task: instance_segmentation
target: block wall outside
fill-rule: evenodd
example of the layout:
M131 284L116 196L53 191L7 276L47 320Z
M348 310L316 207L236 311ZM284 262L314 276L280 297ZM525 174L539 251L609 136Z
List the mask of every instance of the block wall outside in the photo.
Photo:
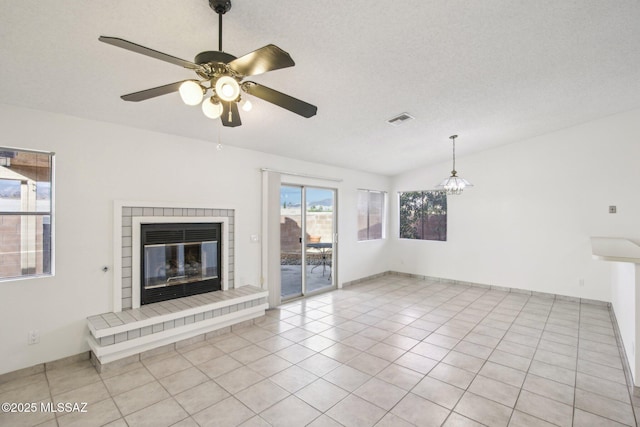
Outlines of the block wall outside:
M289 253L296 252L300 253L301 247L300 241L301 233L301 226L302 222L301 215L287 214L289 215L281 215L280 222L281 244L281 251ZM333 226L334 217L332 212L307 212L306 217L306 241L319 237L321 242L332 242Z
M33 238L35 239L35 252L29 255L35 258L35 262L30 264L36 268L24 273L33 274L43 274L43 258L44 243L43 218L40 216L30 218L25 216L15 215L0 215L0 255L0 278L9 277L18 277L23 275L23 268L26 270L29 265L23 266L21 253L22 249L22 235L21 230L23 221L35 221L35 233Z

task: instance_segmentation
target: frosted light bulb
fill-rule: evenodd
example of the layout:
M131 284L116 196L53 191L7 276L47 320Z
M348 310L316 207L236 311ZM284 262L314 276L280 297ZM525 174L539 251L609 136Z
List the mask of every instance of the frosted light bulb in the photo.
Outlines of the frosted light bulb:
M215 86L215 91L217 95L221 100L229 102L237 99L240 93L240 87L237 81L233 78L229 76L222 76L216 81Z
M179 92L182 99L185 104L193 106L198 105L202 100L204 96L204 92L202 87L197 82L192 80L189 80L184 82L180 85Z
M221 103L214 103L211 97L202 103L202 111L208 118L215 119L219 118L221 116L223 109Z
M222 87L222 94L227 97L228 97L232 96L234 91L232 86L229 84L223 84Z
M252 103L247 99L248 100L244 100L241 102L241 106L242 110L248 112L252 110Z

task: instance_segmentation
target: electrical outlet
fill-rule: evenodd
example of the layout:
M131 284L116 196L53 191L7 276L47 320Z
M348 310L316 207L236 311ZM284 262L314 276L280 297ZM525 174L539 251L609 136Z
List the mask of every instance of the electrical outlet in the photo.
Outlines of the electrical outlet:
M28 332L28 343L29 345L38 344L40 341L40 337L39 330L33 330Z
M613 205L609 206L609 212L610 214L614 214L617 213L617 207Z
M584 280L585 279L581 278L579 280L579 287L584 287Z

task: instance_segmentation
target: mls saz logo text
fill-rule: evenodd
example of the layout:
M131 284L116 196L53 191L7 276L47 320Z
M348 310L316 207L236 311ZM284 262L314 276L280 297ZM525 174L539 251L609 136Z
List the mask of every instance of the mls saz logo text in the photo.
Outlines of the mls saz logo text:
M86 408L88 407L86 402L75 403L67 402L58 402L56 405L52 402L41 402L41 412L56 413L68 413L77 412L84 413L88 412Z

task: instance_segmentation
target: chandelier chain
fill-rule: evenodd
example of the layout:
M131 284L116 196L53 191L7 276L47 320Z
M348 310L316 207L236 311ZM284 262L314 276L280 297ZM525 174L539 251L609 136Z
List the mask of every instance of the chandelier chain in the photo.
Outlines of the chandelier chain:
M457 137L457 135L453 135L449 137L452 141L453 145L453 166L452 175L455 176L456 176L457 171L456 170L455 164L456 160L455 153L455 141Z
M455 167L455 159L456 161L455 152L455 137L452 138L453 142L453 170L454 174L456 170Z

